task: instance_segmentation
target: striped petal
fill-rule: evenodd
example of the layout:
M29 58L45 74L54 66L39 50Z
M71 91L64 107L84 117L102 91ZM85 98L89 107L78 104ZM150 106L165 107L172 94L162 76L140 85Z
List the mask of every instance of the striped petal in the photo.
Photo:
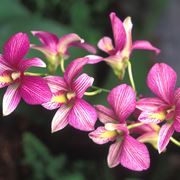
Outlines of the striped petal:
M5 71L12 71L12 68L9 67L12 66L8 64L8 63L0 53L0 73L3 73Z
M21 97L19 90L19 84L13 84L9 86L8 87L3 97L3 116L7 116L8 115L14 111L18 105L20 101Z
M29 39L26 33L17 33L9 38L9 39L5 44L3 49L3 53L4 57L10 65L15 66L16 68L16 66L20 61L27 53L30 47L30 44Z
M115 44L115 48L116 50L120 50L124 47L126 40L126 34L122 21L118 18L114 12L113 11L110 15L111 24L113 32L114 40Z
M136 102L136 96L134 90L129 86L125 84L122 84L112 89L109 94L107 99L109 104L110 104L114 111L116 115L119 119L120 123L125 123L125 121L130 114L135 110Z
M94 129L94 126L97 119L97 115L94 107L92 106L82 99L76 99L76 101L70 113L69 118L69 124L75 128L84 131L90 131Z
M148 86L154 94L155 94L167 103L170 104L174 103L173 102L174 94L174 90L176 82L177 77L176 73L171 67L166 64L162 63L156 63L151 69L148 74L147 81Z
M73 82L72 87L73 91L76 92L77 97L79 98L83 97L84 94L87 89L88 88L92 86L94 79L95 78L90 77L86 74L85 73L81 75Z
M51 129L52 133L60 130L67 126L68 122L68 118L71 108L71 107L66 105L62 105L58 110L54 116L51 124Z
M39 77L31 76L24 76L22 80L21 86L20 88L20 92L23 99L27 104L41 104L47 102L49 102L52 96L52 95L48 86L46 82L43 78Z

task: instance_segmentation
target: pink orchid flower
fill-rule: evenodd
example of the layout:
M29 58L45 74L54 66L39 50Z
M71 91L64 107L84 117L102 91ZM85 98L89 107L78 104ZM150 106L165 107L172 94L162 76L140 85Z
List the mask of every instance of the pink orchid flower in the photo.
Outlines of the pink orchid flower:
M98 116L99 120L105 125L99 127L93 132L89 133L89 137L97 144L103 144L111 141L115 142L110 146L107 159L108 165L111 168L116 166L119 164L129 169L137 171L141 171L149 168L150 162L149 153L145 145L132 137L128 129L126 124L126 120L132 113L135 109L136 103L136 97L135 93L131 87L125 84L116 87L112 89L108 96L107 100L110 105L113 108L111 109L101 105L96 106Z
M55 65L55 69L57 67L61 58L66 59L69 57L68 47L69 48L73 46L77 47L82 48L94 54L96 53L96 49L91 45L87 43L85 43L83 39L78 36L78 35L73 33L65 35L60 38L58 38L55 34L47 32L41 31L32 31L33 36L37 36L42 44L43 45L37 46L39 45L32 45L31 47L34 49L41 51L47 58L52 65Z
M138 49L149 50L154 51L158 54L160 50L152 45L149 41L141 40L136 41L132 43L132 36L131 31L133 26L130 17L127 17L123 22L118 18L114 12L110 13L110 17L112 28L114 39L114 46L110 37L103 37L98 43L98 47L109 55L109 57L103 59L113 68L115 74L121 79L122 79L124 75L125 69L127 66L127 61L128 61L133 50Z
M93 78L84 73L77 77L78 75L82 70L83 66L87 63L89 59L87 58L80 58L71 62L68 66L64 74L64 77L52 76L45 77L46 80L53 94L51 101L42 105L49 110L59 108L54 117L51 126L52 132L55 132L62 129L68 124L77 129L85 131L89 131L94 129L94 125L97 119L96 109L84 100L82 98L87 88L91 86L94 80Z
M28 52L30 47L30 43L27 34L23 33L18 33L9 38L9 39L5 44L3 48L3 53L0 57L0 88L8 86L3 98L3 114L4 116L8 115L13 112L19 103L21 98L28 104L41 104L47 102L51 97L51 93L49 88L46 82L43 78L39 77L25 75L26 70L33 66L38 67L46 67L46 64L42 60L38 58L24 59L24 57Z
M179 87L176 91L175 88L177 76L176 73L171 67L166 64L162 63L156 63L151 69L148 74L147 79L147 84L148 86L151 90L157 97L151 98L146 98L140 99L137 103L137 108L141 110L142 112L139 117L139 121L141 121L145 123L160 123L165 121L166 119L166 123L162 125L159 132L158 143L158 149L159 153L160 153L165 150L166 147L169 142L171 136L173 135L174 131L180 132L180 89Z

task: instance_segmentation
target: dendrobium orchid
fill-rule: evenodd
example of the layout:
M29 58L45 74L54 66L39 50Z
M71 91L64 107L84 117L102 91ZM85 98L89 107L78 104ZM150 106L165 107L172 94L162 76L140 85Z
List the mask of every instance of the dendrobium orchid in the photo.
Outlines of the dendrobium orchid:
M49 64L50 71L54 72L61 61L63 61L69 57L69 54L68 49L73 46L82 48L94 54L95 52L96 54L96 49L91 45L87 43L85 43L83 39L78 36L78 35L73 33L65 35L60 38L59 38L54 34L49 32L39 31L32 31L33 36L37 36L42 44L43 45L31 45L32 48L40 51L46 56Z
M51 101L47 103L43 104L44 107L51 110L51 109L55 109L59 107L52 121L51 128L53 133L54 132L55 132L62 129L68 124L77 129L84 131L90 131L94 129L94 125L97 119L96 109L84 100L82 98L87 88L91 86L94 80L93 78L84 73L77 77L78 75L81 71L83 67L87 63L89 59L87 58L79 58L70 63L67 68L64 74L64 77L52 76L48 76L44 78L47 82L53 94Z
M105 125L100 127L99 127L93 132L89 133L89 137L97 144L103 144L111 141L115 142L110 146L107 159L109 168L117 166L119 164L129 169L137 171L141 171L146 169L149 167L150 163L149 153L145 145L137 140L131 136L126 123L126 119L130 116L135 109L136 105L136 96L134 91L129 85L123 84L112 89L109 94L107 100L110 105L113 108L111 109L101 105L97 105L96 108L99 120Z
M28 104L41 104L46 102L51 99L51 93L49 88L46 82L43 78L26 75L26 70L33 66L38 67L46 67L46 64L42 60L38 58L24 59L24 55L25 56L29 50L30 46L29 40L27 34L23 33L17 33L11 37L5 44L3 48L3 53L0 57L0 88L8 86L3 98L3 114L4 116L8 115L13 112L19 103L21 98Z
M160 50L152 45L149 41L142 40L138 40L132 43L132 35L131 31L133 26L130 17L127 17L123 22L118 18L114 12L113 11L110 15L111 24L114 38L114 46L111 38L106 36L101 39L98 43L98 47L109 55L109 57L103 59L113 68L114 73L118 76L119 79L122 79L124 76L125 70L127 66L127 61L129 61L130 56L133 50L138 49L149 50L154 51L158 54Z
M174 131L180 132L180 88L175 89L176 81L177 77L176 73L171 67L166 64L162 63L156 63L151 69L148 74L147 79L147 84L148 86L151 90L157 97L151 98L146 98L140 99L137 103L137 108L141 110L142 112L139 117L139 121L146 123L159 123L163 122L164 123L160 129L159 133L158 142L158 149L159 153L160 153L165 150L166 147L169 142L171 136L173 135Z

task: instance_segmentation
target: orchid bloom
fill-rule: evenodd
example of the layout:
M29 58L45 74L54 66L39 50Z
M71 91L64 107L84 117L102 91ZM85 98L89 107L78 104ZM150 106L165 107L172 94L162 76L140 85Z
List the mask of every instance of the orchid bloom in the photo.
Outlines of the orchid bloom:
M56 69L61 59L67 59L69 55L68 48L72 46L79 47L84 49L94 54L96 53L96 49L91 45L87 43L85 43L83 39L78 36L78 35L73 33L65 35L60 38L58 38L55 34L47 32L41 31L32 31L33 36L37 36L42 44L43 45L37 46L39 45L32 45L31 47L34 49L41 51L47 58L50 64Z
M138 119L142 122L147 123L157 123L165 122L162 126L159 131L158 142L158 149L159 153L160 153L165 150L166 147L169 142L171 136L173 135L174 131L180 132L180 88L179 88L175 90L176 81L177 77L176 73L171 67L166 64L162 63L156 63L150 70L147 77L147 84L148 86L151 90L157 97L151 98L146 98L140 99L137 103L137 108L141 110L142 111Z
M135 93L131 87L125 84L122 84L112 89L109 94L107 100L110 105L113 108L111 109L101 105L96 106L98 116L99 120L105 125L99 127L93 132L89 133L89 137L97 144L103 144L111 141L115 142L110 146L107 159L108 165L111 168L116 166L119 164L129 169L137 171L141 171L149 168L150 162L149 153L145 145L132 137L128 129L126 124L126 120L132 113L135 109L136 105L136 97Z
M3 48L3 53L0 57L0 88L8 86L3 98L3 114L4 116L8 115L13 112L19 103L21 98L28 104L41 104L47 102L51 97L51 93L49 88L46 82L43 78L39 77L31 76L25 74L26 70L33 66L38 67L46 67L46 64L42 60L38 58L24 59L24 57L28 52L30 47L30 43L27 34L23 33L18 33L9 38L9 39L5 44Z
M129 61L130 56L133 50L135 49L139 49L155 51L157 54L161 51L159 49L153 46L150 42L143 40L139 40L132 43L132 36L131 31L133 26L130 17L127 17L123 22L118 18L114 12L113 11L110 15L111 24L114 38L114 46L110 37L103 37L98 43L98 47L109 55L109 57L103 59L113 68L115 74L121 79L123 78L126 66L127 66L127 61Z
M49 76L45 77L45 81L46 80L51 90L53 95L51 101L42 105L49 110L59 108L56 113L52 121L51 128L53 133L62 129L68 124L77 129L84 131L89 131L94 129L94 125L97 119L96 109L84 100L82 98L87 88L91 86L94 80L93 78L84 73L77 77L82 70L83 66L88 62L89 58L80 58L71 62L68 66L64 74L64 77L53 76Z

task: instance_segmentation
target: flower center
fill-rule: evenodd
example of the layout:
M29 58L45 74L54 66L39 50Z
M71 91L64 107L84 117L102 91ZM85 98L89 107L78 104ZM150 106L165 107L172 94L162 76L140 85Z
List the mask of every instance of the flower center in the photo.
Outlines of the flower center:
M19 72L13 72L11 75L11 77L13 80L14 81L18 79L19 77L20 79L21 73Z

